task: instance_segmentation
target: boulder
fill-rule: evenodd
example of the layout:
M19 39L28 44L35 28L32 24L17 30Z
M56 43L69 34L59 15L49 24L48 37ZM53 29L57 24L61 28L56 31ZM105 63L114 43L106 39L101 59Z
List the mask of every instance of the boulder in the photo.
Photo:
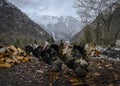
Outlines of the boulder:
M8 49L5 47L1 48L0 49L0 53L4 52Z

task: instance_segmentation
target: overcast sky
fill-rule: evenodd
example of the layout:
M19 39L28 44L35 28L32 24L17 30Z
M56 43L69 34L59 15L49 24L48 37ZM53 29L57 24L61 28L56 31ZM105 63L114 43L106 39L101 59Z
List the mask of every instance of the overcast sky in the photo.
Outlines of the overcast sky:
M77 9L73 8L73 4L74 0L7 0L9 1L16 5L16 6L28 15L28 16L32 18L33 17L41 15L45 15L56 16L70 16L77 17L78 15L76 14L76 10Z

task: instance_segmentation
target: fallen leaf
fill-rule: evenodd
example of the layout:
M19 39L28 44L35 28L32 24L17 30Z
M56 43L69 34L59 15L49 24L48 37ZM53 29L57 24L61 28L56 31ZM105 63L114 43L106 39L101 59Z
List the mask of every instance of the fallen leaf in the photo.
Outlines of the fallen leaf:
M113 65L111 64L109 64L104 66L108 67L111 67Z
M43 74L45 72L41 70L36 70L36 73L39 73Z
M78 79L76 78L71 78L73 79L70 79L70 82L74 83L72 82L78 82Z
M107 86L114 86L112 83Z
M96 76L100 76L100 73L97 72L93 74Z

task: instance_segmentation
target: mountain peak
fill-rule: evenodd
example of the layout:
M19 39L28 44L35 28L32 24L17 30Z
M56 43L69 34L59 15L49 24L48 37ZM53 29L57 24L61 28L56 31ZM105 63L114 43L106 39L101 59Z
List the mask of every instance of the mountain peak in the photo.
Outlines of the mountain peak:
M42 16L38 16L35 21L41 26L50 34L52 34L53 31L56 35L55 35L57 39L69 39L75 34L79 31L80 31L81 23L80 25L81 22L73 17L71 16L59 16L61 17L55 16L49 16L46 15Z

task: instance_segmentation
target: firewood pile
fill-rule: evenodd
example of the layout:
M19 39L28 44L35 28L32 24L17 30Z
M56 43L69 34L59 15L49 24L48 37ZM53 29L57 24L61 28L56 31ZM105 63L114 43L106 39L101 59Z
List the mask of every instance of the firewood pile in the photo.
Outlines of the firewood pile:
M12 45L7 47L2 45L0 45L0 67L10 68L11 67L16 64L20 64L22 62L28 62L30 60L27 56L26 52L20 48L16 48L16 47Z
M101 51L102 50L98 49L102 47L97 47L95 43L93 42L91 42L85 45L86 54L90 57L99 57L101 53Z

